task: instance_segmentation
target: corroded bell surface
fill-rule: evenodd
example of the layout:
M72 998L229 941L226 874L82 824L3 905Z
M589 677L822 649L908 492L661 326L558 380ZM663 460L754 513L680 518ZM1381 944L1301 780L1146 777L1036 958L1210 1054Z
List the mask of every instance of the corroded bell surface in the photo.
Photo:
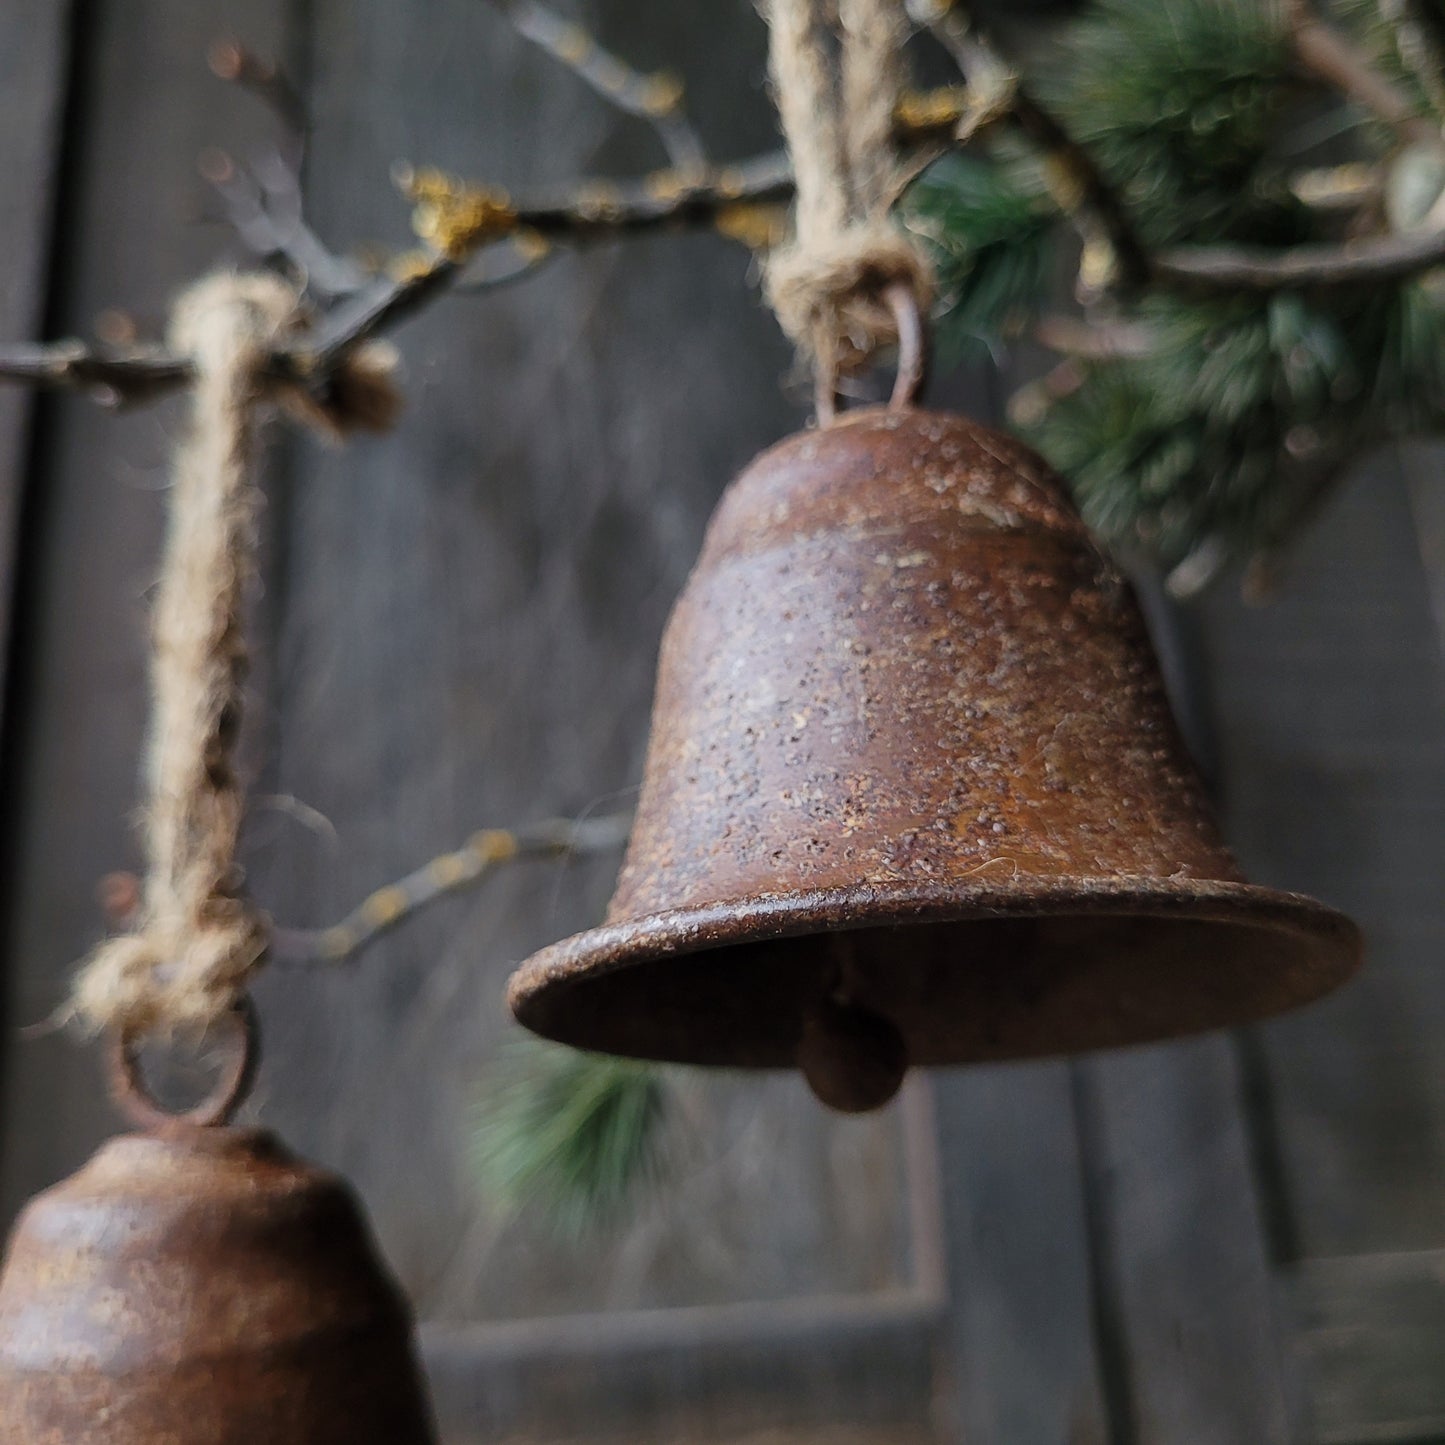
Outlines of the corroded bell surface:
M0 1439L10 1445L341 1445L431 1445L435 1438L413 1348L408 1306L382 1266L357 1203L342 1181L293 1159L269 1134L255 1130L178 1128L159 1135L127 1135L108 1142L81 1171L31 1201L16 1225L0 1280Z
M1169 710L1141 617L1129 587L1092 542L1057 477L1019 443L956 416L870 409L784 441L757 459L724 496L663 641L648 760L631 845L605 925L536 953L512 979L516 1017L535 1032L583 1048L685 1063L802 1067L824 1101L848 1110L887 1099L906 1067L1055 1054L1158 1039L1265 1016L1324 994L1357 967L1361 942L1349 920L1309 899L1246 885L1223 846Z

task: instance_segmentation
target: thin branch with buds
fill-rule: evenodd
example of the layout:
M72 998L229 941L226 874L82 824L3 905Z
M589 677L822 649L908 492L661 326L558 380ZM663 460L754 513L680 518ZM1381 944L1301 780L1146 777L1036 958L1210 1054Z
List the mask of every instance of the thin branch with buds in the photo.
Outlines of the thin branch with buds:
M299 177L279 150L261 154L243 165L225 151L212 149L201 154L199 172L212 187L223 208L226 220L248 251L263 262L280 262L314 294L330 298L354 294L375 279L354 261L330 251L304 220Z
M786 158L779 154L724 168L708 183L682 184L670 171L632 183L591 183L566 196L512 208L496 224L491 243L527 239L531 244L509 250L510 264L495 265L490 254L422 252L396 275L374 280L363 289L345 296L326 312L313 336L272 356L269 372L275 380L319 384L353 348L408 319L441 293L462 286L475 292L514 282L541 263L554 239L581 246L618 235L672 227L708 225L744 239L762 240L770 219L755 209L784 204L792 189ZM133 404L154 399L191 381L190 360L157 347L112 348L68 340L50 344L0 348L0 379L88 391L109 404Z
M459 849L441 854L402 878L373 891L339 923L320 929L271 928L268 960L281 965L346 964L396 926L441 899L474 887L507 863L541 860L560 860L615 852L627 842L633 817L626 813L581 819L552 819L512 830L490 829L477 832ZM109 926L120 930L132 926L143 902L141 880L132 872L115 872L103 876L97 888L98 899Z
M306 109L299 92L275 62L253 51L234 38L227 37L216 42L210 47L207 57L209 67L214 75L255 95L279 121L293 170L300 172L308 131Z
M347 963L390 930L438 900L476 885L504 864L527 860L560 859L616 851L626 842L632 821L630 813L580 820L554 819L516 830L489 829L477 833L459 850L442 854L400 880L376 890L340 922L328 928L313 930L273 928L268 958L277 964Z
M558 245L579 246L653 229L710 227L761 251L779 240L793 185L787 157L779 151L724 166L710 165L681 108L681 94L663 96L658 79L635 72L533 0L494 0L520 30L628 112L660 125L675 165L637 180L584 182L555 198L517 205L501 192L425 172L400 178L428 221L417 229L429 246L395 259L387 275L376 276L328 250L302 219L298 173L287 154L263 158L244 170L228 157L211 155L205 169L237 230L251 249L286 266L306 282L308 293L328 301L312 334L271 358L270 373L278 380L324 392L335 370L354 348L409 318L445 292L483 292L530 275ZM904 98L896 119L900 149L918 164L1007 117L1052 160L1063 179L1054 199L1092 237L1103 236L1115 260L1111 284L1223 295L1300 288L1364 286L1415 275L1445 264L1445 231L1383 236L1298 248L1180 247L1153 254L1142 243L1122 199L1061 122L1031 95L960 6L940 0L909 0L910 14L948 47L968 85ZM191 363L159 346L111 346L69 340L0 349L0 380L83 390L112 405L150 401L191 381ZM293 90L275 68L230 41L211 55L217 73L258 93L299 137L300 107ZM1369 68L1351 51L1346 65L1315 69L1413 134L1431 124L1365 83ZM1336 53L1339 36L1322 34L1306 4L1291 0L1290 17L1310 54Z
M567 67L576 76L620 111L651 124L674 168L690 176L700 175L708 165L705 147L683 108L684 88L678 77L666 72L641 74L602 46L581 27L560 17L536 0L490 0L505 15L518 33Z

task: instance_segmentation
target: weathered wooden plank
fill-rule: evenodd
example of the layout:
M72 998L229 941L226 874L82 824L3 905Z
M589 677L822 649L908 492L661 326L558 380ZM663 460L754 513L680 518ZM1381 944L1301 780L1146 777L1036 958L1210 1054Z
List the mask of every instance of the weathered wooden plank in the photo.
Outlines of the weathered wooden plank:
M0 10L0 174L6 175L10 201L0 209L0 254L6 261L0 272L0 338L9 342L39 339L47 290L54 207L62 147L70 14L69 0L17 0ZM16 544L25 484L24 472L35 398L22 387L0 387L0 679L4 676L14 595Z
M1427 586L1436 633L1442 652L1445 657L1445 487L1440 483L1445 469L1445 449L1435 442L1415 442L1400 446L1400 461Z
M871 1442L879 1434L931 1442L936 1389L935 1355L942 1323L940 1303L927 1297L903 1294L891 1297L789 1301L462 1326L429 1326L421 1336L440 1427L448 1441L581 1440L656 1438L731 1441L748 1431L851 1427Z
M1114 1438L1108 1426L1093 1329L1093 1291L1077 1132L1067 1063L942 1071L935 1076L952 1328L949 1355L956 1420L950 1440L1018 1445L1103 1445Z
M13 201L0 209L0 255L7 259L0 277L0 337L9 342L38 339L43 322L63 131L70 5L43 0L23 0L0 11L0 173L8 177ZM0 387L0 729L5 724L7 701L14 683L10 668L12 615L19 587L17 568L36 397L20 387ZM0 1061L11 1051L8 1036L0 1045ZM10 1017L0 1002L0 1022Z
M1279 598L1264 609L1245 609L1231 596L1217 595L1202 612L1217 699L1228 833L1248 871L1258 880L1314 893L1356 915L1366 932L1368 959L1361 979L1321 1005L1262 1027L1258 1096L1279 1151L1279 1213L1289 1252L1303 1258L1438 1247L1445 1217L1445 1060L1438 1043L1445 1020L1445 976L1437 966L1445 919L1445 673L1399 470L1385 455L1350 484L1301 547Z
M1302 1261L1288 1272L1284 1284L1286 1299L1298 1323L1297 1347L1309 1413L1309 1439L1321 1445L1368 1445L1372 1442L1419 1442L1445 1438L1445 1249L1431 1251Z
M29 665L15 693L13 787L4 826L14 859L4 930L6 1020L33 1024L60 1001L71 967L104 929L93 899L101 875L136 862L131 830L144 711L145 596L159 547L165 455L177 415L174 407L119 417L78 398L57 400L33 477L44 493L35 516L25 614L15 620ZM195 159L209 143L236 145L263 134L269 124L253 101L226 88L205 68L206 45L233 29L256 45L273 50L281 37L282 0L208 0L179 7L162 0L100 0L87 6L75 83L83 89L85 126L69 153L62 261L53 326L60 332L88 333L98 312L112 306L131 308L146 327L162 322L168 296L229 244L226 233L196 224L206 198ZM17 1042L6 1059L0 1213L6 1220L24 1195L73 1168L113 1122L98 1085L96 1065L67 1037Z
M1086 1165L1099 1217L1095 1238L1102 1294L1105 1356L1111 1361L1118 1439L1145 1445L1234 1445L1240 1441L1284 1445L1292 1439L1283 1345L1263 1225L1255 1200L1236 1063L1229 1039L1213 1037L1183 1043L1116 1052L1078 1063Z
M1258 1206L1241 1084L1231 1041L1219 1037L1084 1058L1074 1066L1093 1236L1101 1356L1118 1438L1145 1443L1290 1440L1288 1396L1279 1329L1272 1307L1274 1292L1266 1222ZM1205 777L1215 778L1219 761L1199 637L1189 618L1172 607L1153 578L1141 581L1140 596L1180 724Z

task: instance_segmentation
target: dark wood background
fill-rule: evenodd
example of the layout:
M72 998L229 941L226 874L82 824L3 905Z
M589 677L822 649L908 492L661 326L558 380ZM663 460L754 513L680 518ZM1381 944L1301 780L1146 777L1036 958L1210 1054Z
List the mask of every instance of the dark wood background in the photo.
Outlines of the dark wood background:
M517 868L400 931L346 974L276 973L260 989L269 1051L256 1111L298 1147L353 1177L418 1308L448 1440L658 1439L1031 1445L1260 1445L1445 1441L1445 649L1445 507L1431 448L1376 457L1303 545L1279 601L1251 611L1223 592L1160 625L1200 745L1217 773L1229 836L1258 880L1313 892L1361 919L1371 948L1364 978L1324 1005L1250 1033L1073 1062L939 1074L877 1120L828 1119L792 1079L688 1084L673 1181L605 1246L569 1247L488 1209L468 1158L481 1082L509 1034L499 996L512 962L599 914L615 860ZM246 844L255 893L286 924L329 923L370 889L481 827L624 805L639 773L656 638L720 489L743 461L801 420L785 350L735 248L714 237L678 235L567 258L513 291L444 303L399 333L409 408L395 434L334 451L277 430L267 475L266 563L250 739L258 799ZM203 148L264 145L271 122L206 70L206 45L228 33L282 59L303 90L314 129L307 184L315 224L333 245L406 242L405 209L387 182L393 161L433 163L515 188L655 164L651 141L518 39L482 0L6 0L0 7L0 338L88 334L108 307L158 329L176 287L235 252L195 170ZM0 1216L77 1164L111 1127L92 1055L68 1039L21 1040L101 930L96 881L137 861L129 827L145 703L143 621L156 560L175 403L117 417L84 400L0 392L0 620L6 638L3 749L4 1084L0 1105ZM760 24L746 1L601 0L572 10L643 66L677 66L717 156L744 155L771 143ZM942 401L995 412L999 383L977 375L943 383Z

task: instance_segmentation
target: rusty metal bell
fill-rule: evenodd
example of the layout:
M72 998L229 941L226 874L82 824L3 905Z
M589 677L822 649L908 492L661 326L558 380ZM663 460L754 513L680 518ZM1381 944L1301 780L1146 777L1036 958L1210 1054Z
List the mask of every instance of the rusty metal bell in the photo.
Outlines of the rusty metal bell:
M663 640L647 764L630 848L604 925L543 949L515 973L509 997L518 1020L541 1035L587 1049L702 1065L801 1066L823 1101L849 1111L877 1106L892 1094L907 1067L1050 1055L1160 1039L1266 1016L1326 993L1358 966L1360 937L1348 919L1308 898L1247 885L1224 847L1171 715L1140 614L1129 587L1091 540L1058 478L1018 442L956 416L874 407L786 440L758 458L725 494Z
M0 1440L13 1445L431 1445L435 1437L413 1347L409 1309L379 1258L358 1205L343 1181L294 1159L268 1132L183 1124L107 1142L81 1171L31 1201L16 1224L0 1279Z

